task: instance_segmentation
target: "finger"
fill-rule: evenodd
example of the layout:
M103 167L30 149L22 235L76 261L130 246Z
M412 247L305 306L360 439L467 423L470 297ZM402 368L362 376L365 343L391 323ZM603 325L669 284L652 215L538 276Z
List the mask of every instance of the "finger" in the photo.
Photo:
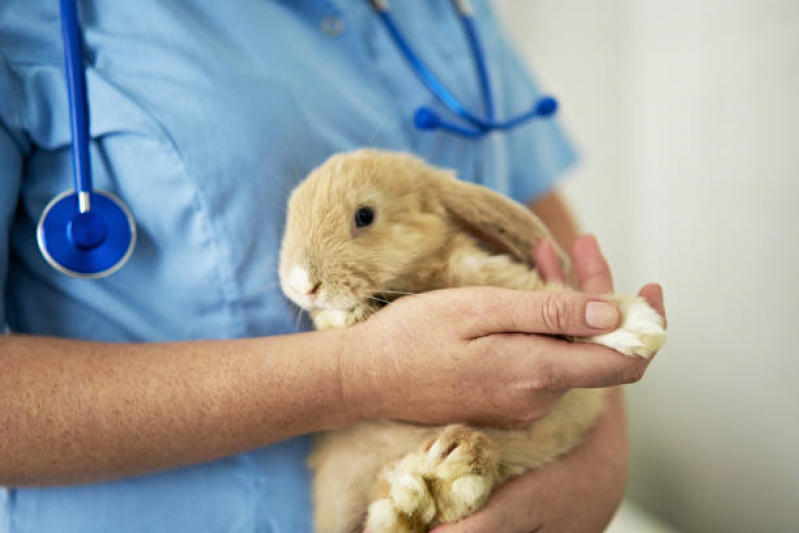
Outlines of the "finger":
M533 258L536 269L543 279L548 282L555 281L565 283L565 275L562 267L551 241L545 238L538 242L533 253Z
M452 308L461 309L468 307L470 311L467 316L458 317L463 327L463 338L472 338L498 333L534 333L554 335L591 336L616 329L620 325L621 314L616 304L596 295L566 291L526 291L485 287L458 290L457 298L466 298Z
M478 513L469 516L457 522L453 523L440 525L431 530L430 533L480 533L490 531L496 531L496 528L490 525L493 522L491 514L486 512L486 508L482 508Z
M639 292L638 295L644 298L650 306L656 310L664 319L664 325L666 325L666 312L664 303L662 287L658 284L654 283L646 284Z
M589 343L571 342L560 339L538 336L507 335L494 347L497 353L505 349L516 372L525 373L535 373L529 377L534 382L538 382L538 389L553 390L561 390L573 388L601 388L633 383L642 378L649 361L642 358L628 356L606 347Z
M581 290L589 293L604 294L613 293L613 282L610 269L600 249L596 239L593 235L582 235L575 240L573 247L573 252L575 267L580 283Z

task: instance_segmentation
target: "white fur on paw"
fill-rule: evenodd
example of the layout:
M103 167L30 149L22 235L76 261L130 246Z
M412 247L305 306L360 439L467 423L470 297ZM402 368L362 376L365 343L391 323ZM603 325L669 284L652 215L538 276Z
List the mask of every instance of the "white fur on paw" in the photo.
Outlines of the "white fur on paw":
M409 516L416 514L426 523L430 522L435 516L435 504L425 482L418 474L406 472L399 472L397 476L392 482L389 497L400 511Z
M481 503L486 499L492 488L491 481L486 477L474 475L467 475L456 479L452 482L451 489L452 493L456 497L467 507L472 508Z
M425 478L436 481L432 484L436 487L435 498L439 521L453 522L471 514L481 507L492 491L496 477L497 459L493 444L483 433L461 426L449 426L428 447L425 454Z
M649 358L662 347L666 339L666 332L662 318L643 298L637 297L616 297L612 298L618 305L623 317L621 326L616 331L586 339L588 341L609 347L627 355Z
M436 516L436 508L434 500L419 469L423 464L423 459L417 454L409 454L386 474L386 480L390 486L388 497L373 502L369 507L367 522L368 528L374 533L385 533L405 531L408 523L417 522L428 524L432 522Z
M315 327L320 330L326 329L341 328L347 327L348 318L349 312L345 310L335 309L324 309L314 314L313 319Z
M384 498L374 502L369 506L368 511L367 528L374 533L378 533L395 531L399 522L399 513L395 507L389 499Z

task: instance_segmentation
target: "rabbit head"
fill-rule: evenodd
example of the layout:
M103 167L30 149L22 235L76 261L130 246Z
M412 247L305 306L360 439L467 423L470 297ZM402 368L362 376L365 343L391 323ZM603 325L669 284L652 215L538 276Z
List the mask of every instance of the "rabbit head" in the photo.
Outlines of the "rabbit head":
M456 180L453 172L434 167L413 156L402 153L367 149L333 156L315 170L293 191L289 201L287 222L281 249L280 272L281 287L286 295L303 308L310 311L322 308L349 309L384 291L415 290L405 281L421 270L430 268L431 258L438 257L454 234L467 232L489 247L512 256L522 262L530 263L532 247L547 231L543 224L526 208L484 187Z

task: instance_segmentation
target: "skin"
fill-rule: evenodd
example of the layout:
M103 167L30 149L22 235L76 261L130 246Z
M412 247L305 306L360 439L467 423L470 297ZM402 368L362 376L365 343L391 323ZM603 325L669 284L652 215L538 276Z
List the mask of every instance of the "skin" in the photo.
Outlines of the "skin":
M408 421L441 423L467 420L497 425L520 425L543 415L554 400L569 387L616 385L639 380L646 365L597 345L575 345L536 335L507 335L507 331L572 334L598 333L586 326L581 314L592 295L560 293L555 297L491 288L463 288L424 294L400 300L370 320L353 328L256 339L136 344L90 342L10 334L0 338L0 486L72 484L116 478L195 463L247 450L299 434L345 426L367 417L391 417ZM403 375L405 387L432 391L438 401L430 405L408 403L407 388L394 388L397 350L404 350L422 372ZM498 364L487 368L473 364L493 353L518 354L518 372L501 373ZM439 332L435 339L422 336L401 342L413 320L422 329ZM494 301L494 313L481 313L480 301ZM520 392L516 399L495 393L503 388ZM455 306L463 311L454 320L444 312ZM442 378L432 386L428 379L433 373ZM475 328L484 333L476 343ZM388 335L400 343L383 342Z

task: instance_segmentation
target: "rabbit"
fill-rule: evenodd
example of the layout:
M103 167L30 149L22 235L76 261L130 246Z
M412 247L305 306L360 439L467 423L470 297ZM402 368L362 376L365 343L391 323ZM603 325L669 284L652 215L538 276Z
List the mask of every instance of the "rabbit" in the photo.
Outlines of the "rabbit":
M281 246L279 273L281 287L288 298L310 313L316 329L345 328L366 319L387 303L403 295L451 287L489 285L528 290L565 290L559 283L544 283L532 265L531 251L540 239L549 236L547 228L529 209L485 187L457 180L453 172L435 167L410 154L367 149L332 156L300 183L290 196L286 227ZM383 420L365 421L346 428L317 434L308 463L314 474L315 529L320 533L348 533L362 530L365 523L372 532L424 532L438 524L455 522L475 512L485 503L494 488L511 477L553 461L578 445L603 408L602 389L575 389L565 394L547 416L522 430L475 428L457 424L441 427L428 427ZM664 320L638 296L609 296L621 308L622 324L616 331L594 337L571 340L603 344L630 356L651 357L665 342ZM559 258L566 265L566 256L558 249Z

